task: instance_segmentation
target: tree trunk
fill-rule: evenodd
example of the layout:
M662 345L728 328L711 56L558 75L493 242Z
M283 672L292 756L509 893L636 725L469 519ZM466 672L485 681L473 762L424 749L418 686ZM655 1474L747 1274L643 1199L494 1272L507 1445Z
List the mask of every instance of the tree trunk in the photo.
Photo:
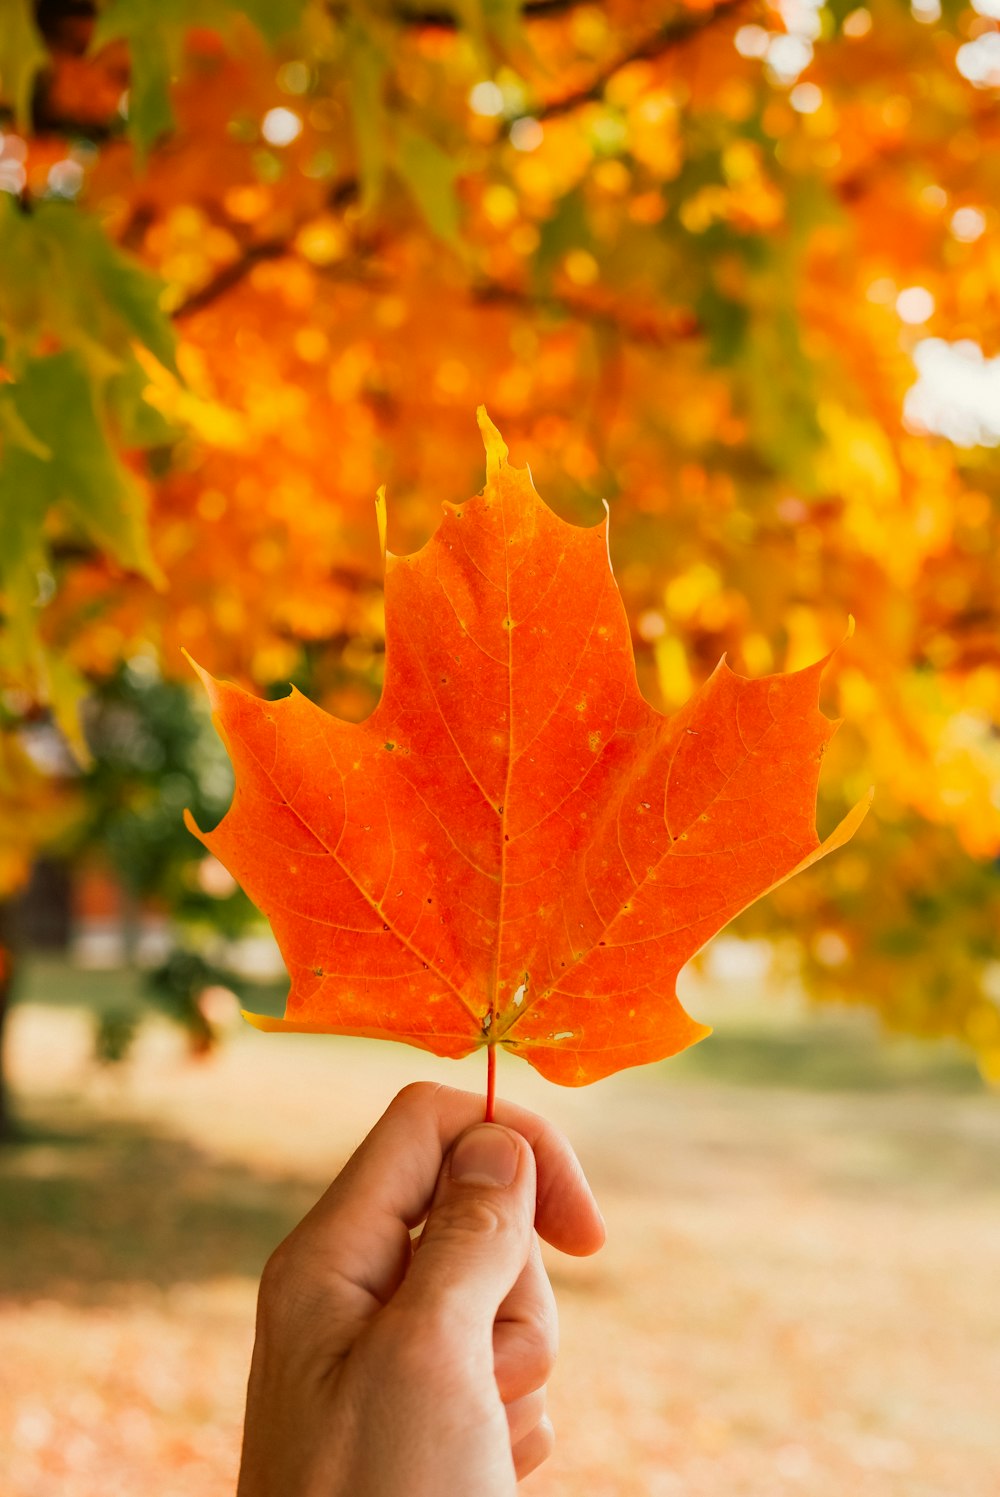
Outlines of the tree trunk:
M0 1145L11 1141L17 1134L10 1106L10 1100L6 1074L4 1043L8 1016L12 1000L14 983L14 954L10 939L13 929L13 908L10 902L0 902Z
M141 907L137 894L125 883L122 888L121 899L120 928L122 943L122 961L127 970L131 973L138 965L139 946L141 931Z

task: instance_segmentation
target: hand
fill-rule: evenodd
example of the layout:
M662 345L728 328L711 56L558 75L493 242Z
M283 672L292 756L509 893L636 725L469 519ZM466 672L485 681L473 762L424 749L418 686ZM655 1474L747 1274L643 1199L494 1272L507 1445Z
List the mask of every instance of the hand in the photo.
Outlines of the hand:
M516 1482L547 1458L554 1438L545 1413L545 1386L557 1349L556 1307L533 1228L558 1249L580 1256L595 1252L605 1240L602 1219L570 1146L554 1128L524 1109L500 1103L497 1124L480 1124L482 1098L448 1088L419 1083L401 1092L319 1202L275 1252L262 1275L238 1497L512 1497ZM409 1234L425 1223L416 1251Z

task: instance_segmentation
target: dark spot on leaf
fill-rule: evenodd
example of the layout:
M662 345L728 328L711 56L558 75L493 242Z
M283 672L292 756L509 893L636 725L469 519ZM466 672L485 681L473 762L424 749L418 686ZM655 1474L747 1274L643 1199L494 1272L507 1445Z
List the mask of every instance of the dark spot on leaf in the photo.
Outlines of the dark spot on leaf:
M390 927L387 923L383 925L383 930L387 932L389 931Z
M387 751L392 751L396 748L396 744L394 742L386 741L384 746Z
M314 975L318 977L324 977L324 971L322 967L315 967L313 970Z

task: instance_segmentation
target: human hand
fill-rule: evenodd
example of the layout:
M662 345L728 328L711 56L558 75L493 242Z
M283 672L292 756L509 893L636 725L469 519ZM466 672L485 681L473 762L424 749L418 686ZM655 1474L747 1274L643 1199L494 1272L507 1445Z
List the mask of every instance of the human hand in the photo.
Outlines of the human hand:
M533 1229L562 1252L587 1256L604 1241L604 1224L570 1145L552 1126L520 1107L499 1103L497 1124L480 1124L482 1098L441 1086L417 1083L401 1092L315 1207L273 1254L262 1275L238 1497L511 1497L516 1483L549 1455L554 1437L545 1413L545 1388L558 1344L555 1304ZM409 1233L425 1222L416 1252Z

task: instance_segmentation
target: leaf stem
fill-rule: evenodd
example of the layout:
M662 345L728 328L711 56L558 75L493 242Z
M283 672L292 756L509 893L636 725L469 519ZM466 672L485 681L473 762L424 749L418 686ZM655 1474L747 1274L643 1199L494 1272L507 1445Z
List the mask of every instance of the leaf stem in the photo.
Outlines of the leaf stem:
M488 1066L487 1071L487 1085L485 1111L485 1122L489 1123L494 1120L496 1067L496 1045L488 1042L487 1049Z

